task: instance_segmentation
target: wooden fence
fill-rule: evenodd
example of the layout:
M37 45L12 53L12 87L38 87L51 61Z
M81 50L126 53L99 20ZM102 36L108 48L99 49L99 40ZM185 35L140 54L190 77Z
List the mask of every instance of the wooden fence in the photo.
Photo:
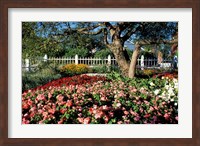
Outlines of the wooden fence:
M108 65L111 66L117 66L117 64L116 59L110 56L110 55L106 58L82 58L77 56L79 55L75 55L75 57L69 58L54 58L56 57L48 58L46 54L44 57L31 59L23 59L22 62L22 68L26 70L27 71L31 70L31 68L33 68L37 67L38 64L43 61L46 62L53 63L56 65L73 64L71 63L80 64L86 64L90 66ZM146 58L142 55L141 57L137 59L137 62L136 67L139 68L143 69L144 68L171 68L172 66L172 60L169 60L163 59L162 63L158 64L158 63L157 59L150 58Z

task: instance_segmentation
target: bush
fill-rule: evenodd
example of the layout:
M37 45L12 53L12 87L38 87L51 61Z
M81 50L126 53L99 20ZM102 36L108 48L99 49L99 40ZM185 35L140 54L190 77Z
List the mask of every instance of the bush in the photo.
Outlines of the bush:
M111 55L111 57L114 57L113 53L108 49L104 49L97 51L94 56L94 57L99 58L108 58L108 55Z
M111 73L113 71L120 73L122 72L120 70L119 67L115 66L110 66L110 67L106 65L97 65L99 66L90 67L88 72L93 73Z
M22 72L22 91L28 90L36 87L39 86L43 85L53 80L58 79L62 76L56 71L56 66L55 68L53 64L49 64L48 62L42 62L42 64L41 62L37 68L36 68L34 72L33 71L27 72Z
M60 69L60 72L62 76L70 76L77 75L85 73L87 73L89 69L88 65L84 64L76 64L78 65L74 64L68 64L64 66L63 65Z
M62 76L59 74L53 74L49 73L49 75L46 71L46 74L44 70L43 72L37 72L23 73L22 76L22 92L26 90L28 90L36 87L39 86L43 85L53 80L58 79Z
M78 55L80 57L88 57L89 55L89 50L87 49L81 48L78 48L74 49L67 49L66 53L65 53L64 57L75 57L73 56Z

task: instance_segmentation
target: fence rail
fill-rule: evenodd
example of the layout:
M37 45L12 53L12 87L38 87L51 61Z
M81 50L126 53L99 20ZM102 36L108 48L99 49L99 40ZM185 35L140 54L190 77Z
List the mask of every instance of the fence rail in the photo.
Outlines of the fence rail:
M46 62L52 62L52 63L60 65L76 63L74 64L86 64L90 66L106 65L113 66L117 66L117 62L116 59L111 57L110 55L106 58L79 58L78 55L74 55L76 56L72 58L54 58L56 57L49 58L45 55L43 58L25 59L22 60L22 68L26 70L27 71L31 70L31 68L33 68L37 67L38 64L43 61ZM136 69L137 68L159 68L171 68L173 63L173 60L169 60L163 59L162 63L158 64L158 63L157 59L148 58L144 58L143 54L141 57L137 59Z

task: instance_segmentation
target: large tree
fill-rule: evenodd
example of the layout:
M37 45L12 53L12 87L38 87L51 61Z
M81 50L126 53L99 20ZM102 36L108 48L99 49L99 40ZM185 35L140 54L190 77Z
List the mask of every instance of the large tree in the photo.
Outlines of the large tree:
M104 37L103 41L106 46L112 51L121 70L124 75L133 78L135 74L135 68L137 60L138 55L141 48L141 47L145 45L156 44L160 45L161 44L171 44L172 46L177 48L178 40L178 38L173 39L172 36L177 33L178 29L177 28L177 23L168 22L112 22L102 22L98 23L92 23L86 27L70 29L65 30L63 34L68 35L71 33L76 33L87 34L96 35L102 33L103 33ZM124 45L127 40L134 40L134 48L135 48L131 58L130 59L128 55L126 49L124 49Z
M63 23L40 23L42 27L48 30L52 30L47 32L44 36L50 36L55 39L55 38L59 38L59 40L66 40L72 36L82 35L82 36L86 35L87 36L102 35L99 37L99 41L104 43L105 47L110 49L114 56L117 62L119 67L124 75L128 77L133 78L135 74L135 69L138 55L142 46L149 45L156 45L167 44L172 46L172 50L176 50L178 46L178 26L176 22L82 22L78 23L68 22ZM132 56L130 58L124 46L124 44L128 41L133 42L133 46L134 50ZM54 31L55 27L58 31ZM59 27L56 26L59 24Z

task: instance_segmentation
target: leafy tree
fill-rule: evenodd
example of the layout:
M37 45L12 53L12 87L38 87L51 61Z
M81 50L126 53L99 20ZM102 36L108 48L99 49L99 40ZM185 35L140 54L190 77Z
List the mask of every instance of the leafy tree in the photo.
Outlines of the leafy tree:
M39 23L42 29L40 29L42 33L39 35L45 38L50 38L56 42L60 42L61 43L57 46L62 45L70 46L70 44L74 47L71 48L77 48L77 46L84 48L83 46L86 46L86 48L91 48L97 47L108 48L113 54L118 64L120 69L124 75L133 78L135 74L135 68L137 60L138 55L142 47L149 45L164 45L168 44L168 45L172 46L171 52L176 51L178 46L178 27L177 22L64 22L56 22L50 23L46 22L44 23ZM128 40L134 44L134 50L130 58L127 51L124 46L124 45ZM93 47L87 47L87 45L91 45ZM75 47L72 45L77 45ZM97 37L98 39L94 38Z
M109 54L110 55L112 56L110 57L114 57L113 53L107 48L106 49L102 49L96 52L94 56L94 57L99 58L107 58Z

